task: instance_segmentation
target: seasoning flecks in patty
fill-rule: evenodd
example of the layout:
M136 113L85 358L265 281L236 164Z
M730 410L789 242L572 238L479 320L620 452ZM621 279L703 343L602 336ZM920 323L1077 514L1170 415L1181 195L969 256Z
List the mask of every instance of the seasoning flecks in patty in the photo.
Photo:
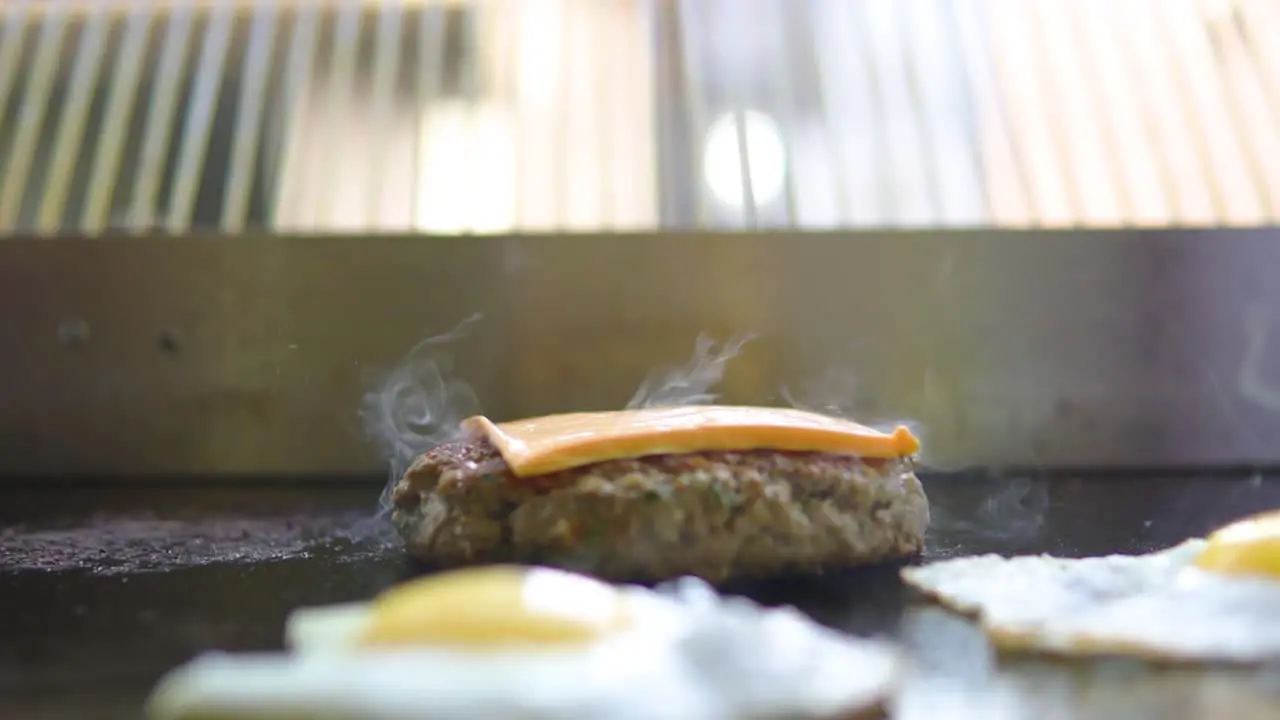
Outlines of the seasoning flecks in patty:
M921 552L929 519L928 502L908 458L881 459L812 452L744 451L654 455L600 462L544 475L517 477L488 438L478 437L442 445L422 455L394 487L392 520L414 557L438 568L501 562L556 566L617 580L660 580L690 574L718 583L797 572L816 572L907 557Z

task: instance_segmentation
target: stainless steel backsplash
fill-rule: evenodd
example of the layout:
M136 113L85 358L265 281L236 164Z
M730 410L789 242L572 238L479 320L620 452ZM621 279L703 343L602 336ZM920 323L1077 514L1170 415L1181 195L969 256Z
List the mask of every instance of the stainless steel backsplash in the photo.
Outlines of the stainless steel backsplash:
M951 469L974 465L1087 466L1273 464L1280 460L1280 230L1185 231L694 234L514 238L366 237L121 238L0 242L0 337L0 472L12 473L370 474L382 467L375 440L365 436L359 410L414 345L480 314L469 335L440 347L432 359L451 362L441 375L406 373L415 385L391 405L400 428L429 408L438 419L471 407L442 401L445 381L468 383L481 410L499 419L561 411L622 407L653 370L689 362L700 334L719 341L757 335L729 365L718 391L726 402L785 404L789 399L878 424L912 420L925 439L927 465Z

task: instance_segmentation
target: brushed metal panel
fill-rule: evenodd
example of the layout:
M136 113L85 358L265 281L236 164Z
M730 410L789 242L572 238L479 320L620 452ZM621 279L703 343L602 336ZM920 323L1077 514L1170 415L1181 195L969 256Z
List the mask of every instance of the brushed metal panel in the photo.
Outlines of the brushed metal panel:
M0 473L370 474L382 465L357 416L362 398L411 346L477 312L484 316L469 336L453 345L456 377L470 384L486 412L497 417L622 406L654 367L687 362L700 333L719 339L758 335L730 365L721 390L730 402L803 404L834 409L874 422L908 419L919 424L933 465L1133 465L1266 464L1280 461L1280 343L1270 337L1280 322L1280 230L1244 231L1034 232L700 235L492 238L210 237L181 242L163 238L0 242L0 333Z

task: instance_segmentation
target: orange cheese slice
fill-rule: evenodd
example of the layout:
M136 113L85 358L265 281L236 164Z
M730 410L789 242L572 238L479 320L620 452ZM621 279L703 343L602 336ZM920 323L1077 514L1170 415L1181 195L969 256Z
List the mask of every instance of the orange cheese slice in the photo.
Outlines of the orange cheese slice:
M888 434L847 420L786 408L722 406L681 406L638 410L563 414L499 423L478 415L462 422L466 431L483 434L496 447L514 474L523 477L536 476L610 460L661 454L682 454L711 451L768 450L829 453L883 459L909 456L919 451L919 440L903 425Z

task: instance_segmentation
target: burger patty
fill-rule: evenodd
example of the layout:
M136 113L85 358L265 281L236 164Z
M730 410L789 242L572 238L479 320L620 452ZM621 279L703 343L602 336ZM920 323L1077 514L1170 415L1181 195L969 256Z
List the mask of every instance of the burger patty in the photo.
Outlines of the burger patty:
M716 582L800 572L815 572L906 557L920 553L929 519L928 501L908 459L879 460L822 453L758 451L672 454L608 461L535 477L517 478L486 437L445 444L419 457L394 488L392 520L414 558L440 568L500 562L549 565L616 580L655 581L690 574Z

